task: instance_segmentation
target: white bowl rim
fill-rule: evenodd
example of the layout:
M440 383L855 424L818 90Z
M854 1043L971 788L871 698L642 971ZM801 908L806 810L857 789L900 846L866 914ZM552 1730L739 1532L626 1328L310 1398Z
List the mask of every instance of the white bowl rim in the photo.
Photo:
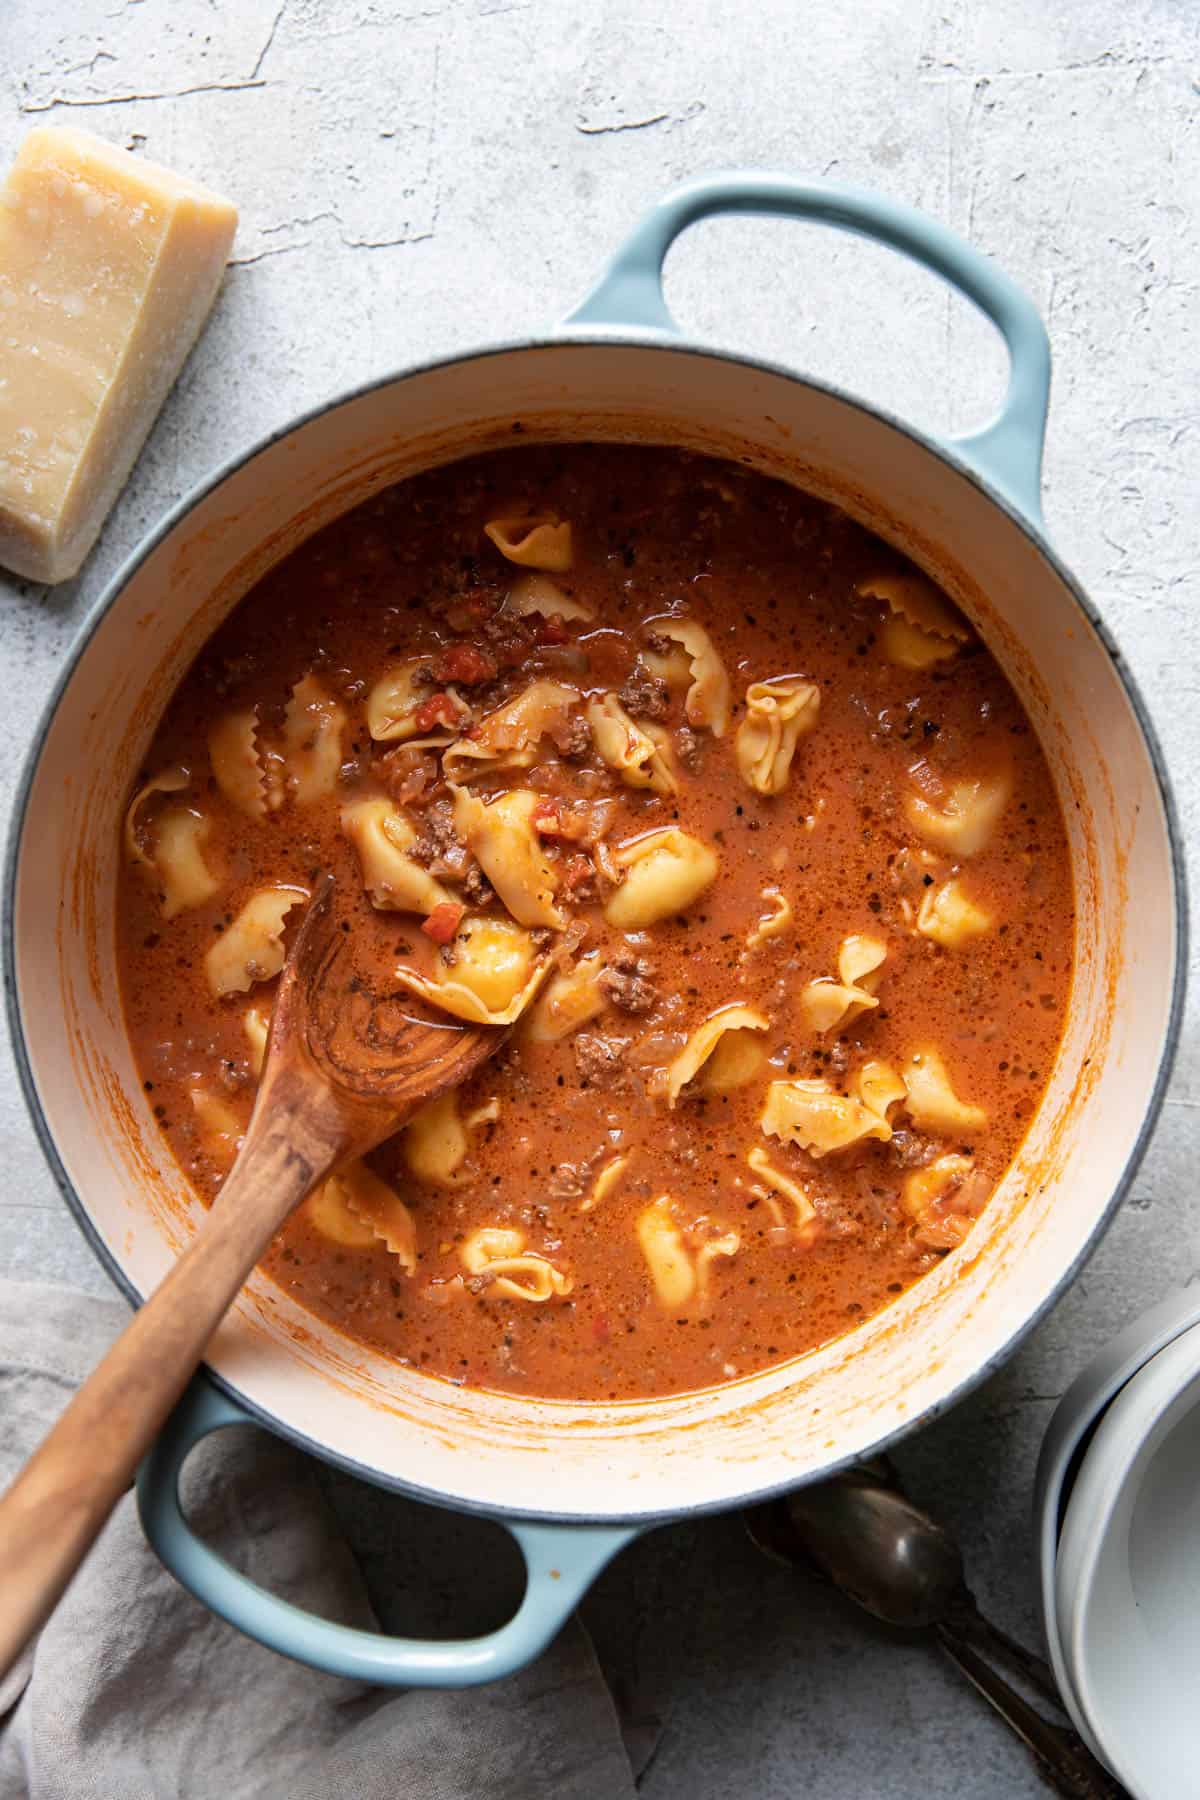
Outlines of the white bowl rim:
M1097 1755L1074 1685L1059 1626L1056 1577L1063 1524L1078 1473L1071 1468L1084 1441L1102 1419L1113 1401L1145 1365L1192 1326L1200 1322L1200 1297L1186 1289L1159 1302L1126 1325L1076 1377L1058 1404L1042 1444L1035 1484L1035 1518L1043 1623L1052 1668L1075 1722Z
M1200 1405L1200 1327L1194 1326L1179 1334L1139 1369L1107 1409L1082 1460L1064 1516L1056 1574L1056 1608L1062 1629L1063 1650L1081 1713L1105 1762L1132 1791L1137 1791L1134 1765L1128 1754L1127 1739L1118 1736L1089 1679L1087 1644L1092 1630L1096 1575L1111 1533L1114 1514L1132 1483L1141 1481L1158 1448L1149 1442L1178 1409L1180 1418Z

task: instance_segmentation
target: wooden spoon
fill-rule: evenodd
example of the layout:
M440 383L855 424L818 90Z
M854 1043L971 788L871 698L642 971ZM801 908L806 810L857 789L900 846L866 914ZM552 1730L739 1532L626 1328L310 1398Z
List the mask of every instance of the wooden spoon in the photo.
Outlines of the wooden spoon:
M0 1679L50 1614L193 1373L216 1327L272 1239L298 1204L335 1168L379 1145L428 1100L464 1080L504 1042L506 1031L426 1016L407 997L379 996L353 968L350 936L334 928L331 875L321 875L281 978L256 1102L239 1155L193 1240L78 1392L0 1503Z

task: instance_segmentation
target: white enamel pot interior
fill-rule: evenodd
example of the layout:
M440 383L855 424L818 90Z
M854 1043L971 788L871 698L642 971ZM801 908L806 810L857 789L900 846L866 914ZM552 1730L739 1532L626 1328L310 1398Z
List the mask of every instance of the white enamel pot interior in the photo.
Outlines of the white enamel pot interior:
M935 573L971 617L1020 694L1052 763L1068 826L1078 901L1078 966L1062 1056L1022 1151L969 1241L882 1314L818 1352L713 1391L652 1402L586 1406L473 1393L393 1364L318 1321L257 1275L214 1339L208 1365L227 1390L280 1431L372 1479L467 1507L560 1519L649 1518L723 1506L818 1477L937 1412L994 1366L1072 1276L1111 1212L1133 1166L1165 1076L1177 997L1179 905L1168 801L1132 695L1070 581L1033 529L947 455L859 403L776 369L661 341L574 338L450 360L367 390L309 419L233 468L175 516L135 559L91 623L53 702L32 760L12 845L10 973L17 1044L34 1113L65 1192L105 1264L132 1297L151 1292L195 1227L200 1206L162 1145L126 1041L112 947L122 806L169 694L207 637L262 572L317 528L387 484L444 461L515 440L607 439L665 442L738 458L834 500Z

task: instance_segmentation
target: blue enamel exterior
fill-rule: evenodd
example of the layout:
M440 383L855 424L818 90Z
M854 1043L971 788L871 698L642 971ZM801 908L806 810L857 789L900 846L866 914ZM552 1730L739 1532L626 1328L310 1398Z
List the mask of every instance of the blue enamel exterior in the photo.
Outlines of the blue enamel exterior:
M974 474L996 503L1017 515L1048 559L1051 554L1040 533L1040 471L1049 387L1049 344L1041 321L1027 296L998 269L944 227L911 209L862 191L763 174L729 174L698 180L667 195L638 225L603 277L559 332L559 338L626 336L632 341L683 345L662 296L663 259L678 234L703 217L729 212L764 213L823 222L886 243L945 277L988 316L1004 336L1010 359L1009 391L996 421L971 438L952 440L908 434ZM654 1521L580 1523L495 1517L513 1535L527 1564L527 1590L516 1616L498 1632L465 1643L407 1640L347 1628L313 1617L256 1587L191 1533L177 1497L180 1472L191 1448L208 1433L244 1421L269 1425L201 1374L192 1384L139 1475L138 1500L146 1535L167 1567L207 1606L246 1633L284 1654L333 1674L390 1686L463 1686L497 1679L533 1660L553 1637L594 1578L621 1547ZM1135 1169L1162 1099L1179 1026L1186 913L1178 835L1170 791L1149 720L1125 669L1120 670L1158 775L1175 858L1179 930L1174 1006L1159 1076L1145 1126L1106 1216L1110 1218ZM140 562L204 493L231 473L235 463L186 498L119 573L81 634L50 703L26 769L9 848L6 888L13 895L24 807L48 719L89 634ZM106 1253L59 1162L24 1051L10 929L5 934L6 986L17 1064L44 1149L82 1228L117 1282L136 1300L122 1271ZM1102 624L1073 583L1075 600L1099 632ZM692 1511L684 1499L677 1515Z
M188 1453L208 1433L247 1421L248 1415L202 1375L196 1376L138 1475L138 1506L146 1536L165 1565L201 1601L240 1630L282 1654L335 1675L380 1686L466 1686L497 1680L535 1659L558 1632L597 1574L638 1531L634 1526L534 1524L500 1519L517 1543L526 1565L527 1587L517 1614L502 1629L472 1640L442 1641L394 1638L322 1620L267 1592L238 1572L190 1530L179 1502L179 1478Z
M596 285L566 323L678 334L662 292L663 262L674 240L694 222L725 213L775 215L830 225L886 244L941 275L984 312L1002 334L1010 359L1009 388L998 417L976 435L947 441L944 446L1002 492L1031 522L1040 523L1041 464L1049 398L1050 348L1045 326L1028 296L994 264L943 225L906 205L852 187L800 182L783 175L734 173L700 179L668 193L640 222Z

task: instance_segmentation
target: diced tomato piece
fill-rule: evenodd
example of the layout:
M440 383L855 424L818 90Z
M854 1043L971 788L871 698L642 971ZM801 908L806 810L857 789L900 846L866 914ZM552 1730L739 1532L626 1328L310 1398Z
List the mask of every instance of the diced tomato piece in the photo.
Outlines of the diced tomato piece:
M535 826L543 835L556 837L574 843L587 843L593 835L593 822L586 808L577 810L563 805L560 800L547 796L540 800L534 811L533 820Z
M427 732L439 726L451 726L456 724L463 710L448 692L441 691L424 700L415 710L413 717L418 732Z
M536 636L538 643L544 646L559 645L567 643L569 635L563 619L559 614L549 618L543 618L538 625Z
M561 811L558 801L548 797L539 799L532 813L532 823L536 831L545 836L557 836L564 835Z
M592 823L585 811L577 811L564 806L562 800L545 794L535 806L532 816L533 827L543 836L560 838L570 842L582 843L588 840L592 830Z
M563 873L563 879L568 893L572 893L594 882L595 872L591 859L582 855L573 855L567 860Z
M475 646L466 644L452 646L440 654L433 666L434 678L442 682L455 682L470 686L493 680L498 672L497 663L491 655Z
M466 911L464 906L455 902L444 902L438 904L423 922L420 929L437 944L442 945L448 944L453 938Z
M592 1327L594 1339L600 1343L607 1342L610 1336L610 1328L606 1315L598 1315L593 1318Z

